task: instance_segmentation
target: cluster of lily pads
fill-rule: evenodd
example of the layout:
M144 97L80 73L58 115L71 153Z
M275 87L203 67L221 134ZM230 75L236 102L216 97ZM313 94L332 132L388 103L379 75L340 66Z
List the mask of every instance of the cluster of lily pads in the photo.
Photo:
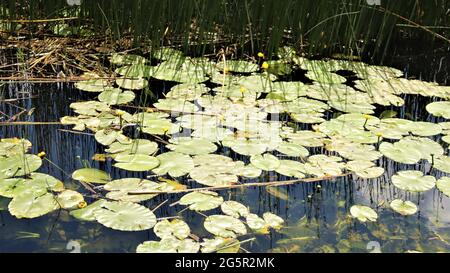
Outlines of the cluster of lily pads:
M98 100L71 103L70 107L78 115L62 117L61 122L66 125L74 125L73 130L93 132L97 141L104 146L108 157L114 160L114 167L132 172L149 172L154 175L171 177L157 182L144 179L126 178L112 181L108 174L96 169L79 169L71 177L82 182L104 184L105 198L70 213L79 219L98 222L109 228L126 231L144 230L153 228L160 241L145 242L137 248L138 252L203 252L235 249L240 244L236 237L247 234L247 228L264 233L271 227L279 230L284 220L267 211L262 217L250 213L245 205L232 201L227 201L207 187L227 187L259 177L265 172L271 172L285 178L330 178L350 173L362 179L373 179L384 175L386 170L377 164L383 156L400 164L415 164L423 160L429 161L434 169L450 174L450 158L444 152L444 148L431 138L442 134L445 142L450 134L449 123L436 123L409 120L392 117L375 117L376 106L400 106L404 105L403 94L416 94L443 99L426 106L429 112L438 117L450 118L449 106L450 88L432 83L405 79L402 72L390 67L372 66L359 62L336 60L310 60L299 56L290 48L281 48L277 60L265 62L262 67L254 61L232 60L215 61L205 58L191 58L172 48L163 48L153 52L152 57L158 64L142 56L129 54L114 54L108 59L116 69L116 79L112 81L90 74L89 79L75 84L82 91L98 94ZM178 203L194 211L208 211L221 207L223 214L206 216L204 228L217 237L198 242L190 238L189 226L180 219L159 221L151 210L139 204L159 194L187 188L173 178L189 178L207 189L184 195ZM41 163L41 158L22 153L0 154L0 188L16 189L16 183L28 183ZM438 180L419 171L401 171L391 177L392 184L400 190L418 192L430 190L436 186L446 195L450 196L450 178L444 177ZM150 92L149 79L171 82L175 85L151 107L139 107L134 113L123 110L142 92ZM43 187L46 209L40 215L67 204L48 201L54 197L79 201L83 200L59 188ZM369 207L356 205L349 210L351 215L361 221L376 221L377 213ZM414 203L398 199L391 202L391 208L403 215L414 214L418 209ZM310 83L281 80L293 69L303 69ZM356 79L352 88L339 71L352 71ZM35 209L34 196L27 195L18 200ZM139 132L139 138L129 138L125 132L130 126ZM9 144L10 140L4 140L3 150L18 149L19 144ZM327 112L341 113L335 118L327 118ZM11 207L18 203L14 194L1 196L14 197ZM234 160L229 153L237 154L243 160ZM16 140L24 145L29 148L30 144L25 140ZM24 162L28 169L13 164ZM21 216L14 207L10 213ZM312 153L320 148L321 154Z

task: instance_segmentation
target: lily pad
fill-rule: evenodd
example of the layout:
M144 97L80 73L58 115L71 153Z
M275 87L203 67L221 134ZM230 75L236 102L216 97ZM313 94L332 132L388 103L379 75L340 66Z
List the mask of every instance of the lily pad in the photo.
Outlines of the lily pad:
M359 205L355 205L350 208L350 212L353 218L355 218L362 222L367 222L365 221L374 222L377 220L378 216L376 212L371 208L366 206Z
M85 168L77 170L72 174L72 178L83 182L102 184L108 183L111 179L111 177L105 172L97 169L91 168Z
M107 202L102 204L100 208L95 210L94 214L98 222L105 226L116 230L127 231L139 231L151 229L155 225L157 221L155 216L152 211L145 207L134 203L128 202Z
M103 199L101 199L81 209L71 211L70 214L71 215L77 219L83 221L94 221L96 220L95 216L95 212L97 209L101 209L102 207L107 201Z
M129 155L119 154L114 158L117 163L114 164L115 167L126 170L140 172L152 170L160 165L159 160L155 157L143 154L135 154Z
M409 171L401 171L396 174L392 176L392 183L398 188L406 191L417 192L423 192L431 189L436 186L436 181L435 177L431 176L426 176L420 171L407 170Z
M441 177L436 183L437 188L444 194L449 197L450 197L450 177Z
M38 194L29 191L22 194L15 196L9 204L8 207L10 213L17 218L36 218L44 215L60 208L58 204L54 195L50 193Z
M159 175L163 175L168 174L173 177L179 177L188 174L194 167L194 162L192 158L188 155L183 154L175 152L168 152L158 155L156 158L159 160L160 164L157 168L152 170L155 174Z
M251 157L250 160L252 165L262 170L268 171L272 171L277 169L280 165L280 162L278 158L271 154L265 154L263 155L256 155Z
M207 140L202 139L186 138L176 138L170 140L171 144L166 145L167 148L173 151L180 153L191 155L197 155L213 153L217 150L217 146L213 143Z
M165 183L159 183L151 181L145 179L133 178L125 178L112 181L108 183L103 188L108 191L106 197L113 200L129 202L139 202L151 199L159 194L140 194L132 195L128 193L132 192L138 192L161 191L169 191L175 188Z
M207 231L217 236L228 238L236 238L237 236L244 235L248 232L244 224L240 220L230 216L224 215L211 215L205 219L204 226Z
M199 192L195 192L189 193L185 195L179 200L179 204L189 206L189 209L196 211L206 211L214 209L220 206L224 202L223 198L214 192L208 191L203 191Z
M413 203L409 201L405 201L398 199L394 199L390 204L391 208L395 211L402 215L406 216L408 215L412 215L416 213L418 209L416 205Z
M119 89L111 89L109 90L104 91L99 95L98 99L102 102L106 103L110 105L117 105L129 103L135 99L135 95L134 92L130 91L123 91Z
M190 235L190 228L183 220L175 219L171 221L168 220L164 220L157 223L154 227L154 231L156 235L162 239L169 237L174 237L180 240L182 240L186 238Z
M435 102L431 103L426 106L426 110L431 114L437 117L443 117L447 119L450 119L450 102L448 101L442 101L438 102Z
M84 202L84 197L78 192L71 190L65 190L59 194L56 198L56 200L58 204L61 208L67 209L71 209L75 208L82 202Z
M41 167L42 163L41 158L35 155L29 154L23 155L16 155L4 158L0 156L0 179L13 177L16 176L23 176L31 173L37 170Z
M204 253L210 253L214 252L221 253L237 253L240 249L240 243L237 239L233 238L228 238L216 237L213 239L204 239L204 242L200 244L202 245L201 252Z
M140 90L146 88L148 85L148 80L144 78L119 78L116 80L116 84L120 87L124 89L133 90Z
M222 203L221 208L224 214L231 216L236 218L245 217L250 213L248 208L244 205L238 202L234 201L226 201Z

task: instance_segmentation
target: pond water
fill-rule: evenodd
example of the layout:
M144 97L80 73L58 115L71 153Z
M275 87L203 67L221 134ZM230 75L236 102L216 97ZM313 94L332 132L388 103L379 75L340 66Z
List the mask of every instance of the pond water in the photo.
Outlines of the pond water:
M373 251L392 252L421 251L425 252L450 251L450 199L435 188L424 193L408 193L393 186L390 178L400 170L418 170L438 178L446 175L432 168L429 162L422 160L417 164L408 165L396 163L385 157L375 161L387 171L380 178L365 180L353 175L320 182L298 184L279 187L277 191L259 187L217 191L227 200L234 200L249 206L252 212L259 215L270 211L286 220L284 228L278 231L272 229L269 234L249 234L240 239L256 238L241 245L243 251L258 252L368 252ZM126 232L113 230L94 222L84 222L73 218L66 210L56 211L35 219L18 219L10 215L7 208L8 199L2 198L0 202L0 252L69 252L73 251L90 252L135 252L138 245L145 241L158 239L152 231ZM129 177L147 178L147 173L129 172L113 167L113 161L100 162L92 160L93 155L105 153L104 147L97 142L92 134L67 132L68 127L61 125L34 124L28 125L1 126L0 139L17 137L28 139L33 145L30 153L36 154L45 150L47 159L38 172L49 174L63 181L67 188L90 194L70 176L75 170L85 167L86 161L93 167L106 171L114 179ZM34 109L30 116L25 113L20 116L19 121L38 122L59 121L62 117L74 115L69 103L80 101L91 100L97 96L79 90L69 84L17 84L4 85L1 98L18 100L0 103L0 111L10 117L24 110ZM182 194L161 195L142 203L152 209L165 202L154 211L158 218L171 217L182 211L183 220L189 224L193 233L201 238L211 236L203 227L203 215L189 210L185 211L183 206L169 205L178 201ZM421 77L428 81L437 80L445 84L448 77L445 55L421 56L422 61L401 62L392 65L412 76ZM386 110L396 110L398 117L418 121L442 122L446 119L431 116L424 108L435 99L412 95L401 95L406 105L402 107L378 107L375 112L377 116ZM349 217L349 210L355 203L369 206L377 211L379 219L375 222L360 223ZM410 216L403 216L393 211L389 206L389 202L395 199L410 200L418 206L419 212ZM264 172L259 178L248 180L253 182L281 180L272 172ZM156 81L152 88L153 94L162 94L174 84L166 85ZM223 151L234 159L249 162L248 158L229 151ZM447 145L439 137L433 137L446 149L444 154L448 155ZM324 148L309 149L313 153L326 153ZM183 182L194 187L194 182L184 178ZM135 101L144 101L143 95ZM220 208L211 212L220 213ZM94 199L85 198L88 203ZM310 124L303 129L311 129Z

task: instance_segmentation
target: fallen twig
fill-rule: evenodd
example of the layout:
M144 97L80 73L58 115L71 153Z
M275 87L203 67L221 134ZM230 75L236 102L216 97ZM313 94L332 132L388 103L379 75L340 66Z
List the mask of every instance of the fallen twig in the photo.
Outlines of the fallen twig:
M241 188L256 187L267 187L269 186L274 187L290 185L298 183L308 183L317 182L321 181L334 179L340 177L345 177L350 175L352 173L347 173L342 175L334 176L328 176L316 178L300 179L282 181L262 182L248 183L232 185L212 187L207 187L187 189L183 190L167 191L147 191L143 192L137 191L132 191L127 194L132 195L155 194L174 194L194 192L203 191L209 191L224 190Z

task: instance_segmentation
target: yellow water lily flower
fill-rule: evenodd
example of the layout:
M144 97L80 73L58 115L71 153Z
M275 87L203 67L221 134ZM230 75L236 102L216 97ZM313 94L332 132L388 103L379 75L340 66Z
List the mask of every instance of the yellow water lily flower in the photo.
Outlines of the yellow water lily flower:
M120 117L124 115L125 113L126 115L126 112L122 110L116 110L116 115Z
M44 158L46 155L47 154L43 151L39 153L38 154L37 156L41 158Z
M87 207L87 203L84 201L80 202L79 202L77 206L79 209L83 209L83 208Z
M263 68L261 69L268 69L269 67L269 66L268 62L264 62L261 67Z
M122 115L126 114L126 112L122 110L116 110L116 114L119 116L124 116Z
M240 88L240 92L243 93L247 91L247 89L246 88L241 86Z
M260 52L256 55L260 58L264 58L265 57L264 53Z
M365 114L362 116L366 119L370 119L373 118L371 115Z

